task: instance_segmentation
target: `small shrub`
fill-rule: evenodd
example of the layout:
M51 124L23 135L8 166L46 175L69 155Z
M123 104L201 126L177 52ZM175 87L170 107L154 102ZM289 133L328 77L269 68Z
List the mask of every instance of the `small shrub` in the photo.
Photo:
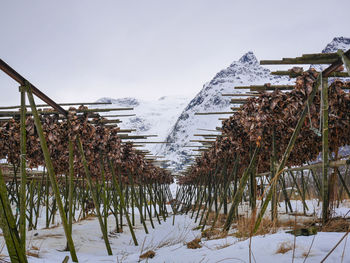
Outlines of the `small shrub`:
M151 250L148 251L141 255L140 256L139 258L141 259L152 258L155 256L155 252Z
M209 240L225 238L227 236L227 232L217 229L209 229L211 228L204 230L201 235L202 238L207 238Z
M195 249L203 247L199 244L201 240L198 238L195 239L187 243L187 248L191 249Z

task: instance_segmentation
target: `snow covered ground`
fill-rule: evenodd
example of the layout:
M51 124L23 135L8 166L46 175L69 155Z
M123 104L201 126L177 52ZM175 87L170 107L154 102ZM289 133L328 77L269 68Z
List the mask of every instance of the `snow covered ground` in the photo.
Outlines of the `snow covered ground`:
M73 224L73 238L76 246L79 262L188 262L249 262L249 245L251 241L251 262L292 262L294 241L294 236L281 229L275 233L261 236L254 236L251 240L247 239L244 240L231 235L224 238L209 240L202 238L200 243L202 247L197 249L188 249L186 243L201 237L201 233L194 221L189 215L176 215L174 226L172 217L168 217L166 223L162 221L161 225L155 222L155 229L151 229L151 225L148 222L149 234L145 234L144 230L137 217L135 231L140 246L134 246L127 225L122 233L114 233L114 219L111 215L108 220L109 236L114 256L108 256L104 244L97 219L93 217ZM38 254L38 257L29 257L29 262L39 262L52 263L61 262L69 252L62 252L66 243L62 226L49 229L41 229L28 232L28 250L34 254ZM305 262L320 262L342 237L345 233L325 232L320 232L316 235L295 237L295 245L294 262L304 262L305 256L310 249L309 255ZM338 246L325 262L342 262L342 254L344 253L343 262L350 262L350 242L346 242L346 237L342 243ZM350 202L345 202L335 211L335 215L344 216L350 211ZM321 207L316 201L312 200L307 202L310 209L310 214L319 214ZM140 260L140 255L151 250L155 252L155 258ZM302 208L300 201L292 201L293 208L301 212ZM283 254L277 251L282 247L290 248ZM281 215L285 219L294 220L294 216ZM6 248L0 253L6 255ZM242 205L241 212L247 209ZM285 207L282 202L281 208ZM5 242L1 239L0 244Z

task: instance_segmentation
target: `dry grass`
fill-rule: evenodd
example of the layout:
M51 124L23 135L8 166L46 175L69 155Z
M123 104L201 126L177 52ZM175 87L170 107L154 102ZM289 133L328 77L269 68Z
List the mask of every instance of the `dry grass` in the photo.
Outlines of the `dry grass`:
M39 252L37 251L26 251L26 255L29 256L39 258Z
M235 225L237 231L233 234L235 237L239 238L243 238L243 239L251 237L251 233L255 223L255 220L253 220L249 217L245 217L241 216L237 221ZM263 235L271 233L275 233L277 231L277 227L276 223L271 221L270 219L264 218L262 220L259 228L255 235Z
M210 228L203 231L202 230L201 237L203 238L207 238L208 240L221 239L227 237L228 232L222 231L222 229L212 229Z
M202 247L200 244L201 240L198 238L195 239L187 243L187 248L192 249L197 249Z
M293 244L291 242L287 241L280 243L278 248L277 249L275 253L278 254L284 254L293 249Z
M225 243L224 243L220 245L215 246L215 249L218 250L223 249L232 245L234 243L231 243L226 240Z
M258 230L254 235L264 235L272 233L276 233L278 229L293 229L297 226L299 228L307 228L311 226L314 226L316 222L315 218L310 218L306 220L300 221L296 223L295 220L282 220L273 222L270 218L262 218L262 220ZM236 222L233 227L236 231L232 235L238 238L245 239L250 237L255 223L256 219L252 220L251 216L240 216Z
M65 236L62 234L45 234L43 235L39 235L34 238L38 240L49 238L62 238Z
M321 227L320 231L327 232L347 232L350 226L350 222L346 219L341 217L337 217L329 220L329 222L325 224L325 225Z
M152 258L154 257L156 253L152 250L150 250L146 252L141 255L140 256L139 258L141 259Z
M215 226L220 228L221 226L221 229L224 225L226 221L227 215L223 214L219 214ZM213 222L215 218L216 214L215 212L211 212L208 217L207 223L208 225L212 225Z

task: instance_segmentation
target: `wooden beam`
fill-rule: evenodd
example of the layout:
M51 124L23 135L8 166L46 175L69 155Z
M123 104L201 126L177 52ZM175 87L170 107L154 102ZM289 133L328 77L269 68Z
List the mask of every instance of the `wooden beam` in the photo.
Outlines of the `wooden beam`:
M258 94L244 93L242 94L222 94L222 96L238 97L254 97L260 95Z
M305 54L300 57L292 58L284 58L281 60L262 60L260 61L260 65L268 65L289 64L331 64L335 62L340 57L335 53L318 53L316 54Z
M89 103L58 103L59 106L67 106L84 105L101 105L112 104L110 103L101 103L91 102ZM19 105L15 105L17 106L4 106L0 107L0 109L16 109L22 107ZM48 107L51 105L45 104L38 104L37 107ZM25 105L25 107L29 108L31 106L29 105Z
M208 112L202 113L198 112L193 115L216 115L227 114L231 114L234 112Z
M256 91L274 90L276 89L283 90L290 90L294 89L295 86L293 85L270 85L264 84L266 85L260 85L242 86L236 86L235 89L248 89Z
M297 73L287 70L289 71L275 71L270 73L271 75L288 76L291 78L295 78L302 75L302 73ZM334 72L330 74L329 77L335 77L339 78L344 77L349 77L349 75L345 72ZM319 71L318 73L320 73Z
M68 113L60 106L46 95L38 89L17 72L1 59L0 60L0 69L9 76L16 81L22 86L30 86L31 88L32 93L49 105L65 116L67 116Z

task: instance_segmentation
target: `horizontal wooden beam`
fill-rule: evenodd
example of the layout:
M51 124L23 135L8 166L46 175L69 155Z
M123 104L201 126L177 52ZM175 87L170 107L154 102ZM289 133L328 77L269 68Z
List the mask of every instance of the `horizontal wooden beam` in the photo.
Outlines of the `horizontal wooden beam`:
M282 90L290 90L294 89L295 86L293 85L268 85L264 84L266 85L259 85L241 86L236 86L235 89L248 89L256 91L273 90L277 89Z
M209 137L220 137L223 135L213 134L195 134L193 136Z
M103 103L91 102L89 103L58 103L59 106L69 106L86 105L103 105L112 104L110 103ZM21 108L20 104L15 106L1 106L0 109L17 109ZM38 107L50 107L50 105L46 104L39 104L35 106ZM26 107L30 108L30 105L26 105Z
M100 116L106 118L123 117L133 117L137 115L135 114L125 114L123 115L106 115Z
M206 112L202 113L198 112L193 115L216 115L227 114L231 114L234 112Z
M222 94L222 96L238 97L254 97L260 95L258 94L244 93L242 94Z
M305 54L300 57L292 58L282 58L282 60L261 60L260 63L262 65L269 65L290 64L331 64L335 62L339 59L339 55L336 53L319 53L315 54Z
M289 167L284 168L283 172L288 171L297 171L310 170L320 168L322 168L322 162L318 162L318 163L308 165L297 167L287 168ZM345 159L347 160L338 160L329 162L329 167L334 168L336 168L347 165L350 165L350 159ZM265 173L260 173L255 176L266 176L270 174L270 172L263 172Z
M133 110L133 108L111 108L107 109L79 109L75 110L75 112L80 113L88 113L103 112L116 111ZM19 116L21 112L17 111L0 111L0 117L17 116ZM57 111L46 110L37 111L39 115L45 115L57 114L61 113ZM26 112L26 115L32 115L32 113L33 112L30 111Z
M289 71L275 71L270 73L271 75L288 76L291 78L294 78L302 75L302 73L297 73L287 70ZM344 77L348 77L350 76L346 73L348 72L334 72L330 74L329 77L335 77L339 78ZM319 71L318 73L320 73Z

